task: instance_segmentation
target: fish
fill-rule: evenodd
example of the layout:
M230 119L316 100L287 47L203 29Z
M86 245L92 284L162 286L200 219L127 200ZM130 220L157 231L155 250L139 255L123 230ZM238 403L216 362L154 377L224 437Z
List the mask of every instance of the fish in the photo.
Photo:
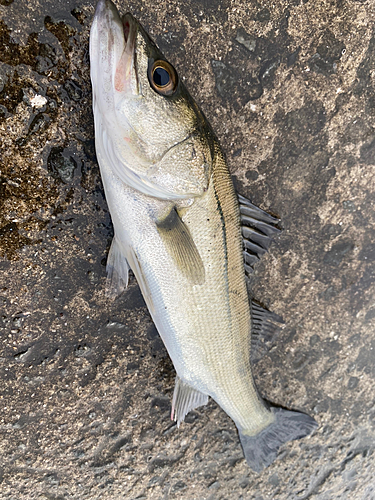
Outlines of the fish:
M269 246L278 230L279 220L252 204L250 200L236 193L222 149L207 119L186 88L173 65L167 60L139 22L129 12L121 17L112 0L98 0L90 34L90 69L92 86L96 152L106 197L114 228L114 235L107 261L106 294L112 298L121 294L128 285L129 269L134 273L149 311L176 370L171 417L179 427L190 410L207 404L209 396L226 412L236 425L246 461L254 471L260 472L275 460L280 446L286 442L308 436L318 425L310 415L272 405L261 397L254 383L250 358L253 338L269 332L274 318L271 313L249 298L246 276Z

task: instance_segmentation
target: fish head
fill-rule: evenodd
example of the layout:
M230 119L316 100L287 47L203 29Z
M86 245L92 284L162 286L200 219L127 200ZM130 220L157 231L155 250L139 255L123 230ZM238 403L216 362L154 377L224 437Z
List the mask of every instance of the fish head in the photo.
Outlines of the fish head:
M96 10L90 36L90 58L93 93L93 105L96 133L96 144L99 160L103 158L122 181L145 194L164 199L189 199L200 196L207 190L212 170L215 142L213 133L206 119L180 79L174 67L169 63L138 21L129 13L121 17L111 0L99 0Z

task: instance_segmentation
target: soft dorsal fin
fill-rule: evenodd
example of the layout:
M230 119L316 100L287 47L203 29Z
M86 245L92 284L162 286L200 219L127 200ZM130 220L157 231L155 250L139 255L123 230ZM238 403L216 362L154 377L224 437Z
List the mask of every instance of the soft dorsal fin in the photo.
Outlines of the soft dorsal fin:
M200 406L208 404L208 396L198 391L183 381L176 375L175 385L172 403L171 419L177 422L178 427L188 413L192 410Z
M115 236L114 237L109 251L106 268L107 273L106 288L106 296L114 298L122 293L128 285L128 278L129 266L125 256Z
M163 240L167 250L173 259L179 270L188 280L194 284L203 284L205 279L205 272L204 265L197 248L192 238L188 228L181 219L174 207L167 216L161 221L157 221L157 227L159 234Z
M252 325L251 334L251 360L253 364L259 361L270 349L281 327L284 323L283 318L275 313L271 312L264 308L253 300L250 300L251 316Z
M281 231L277 226L281 219L274 217L252 204L249 200L242 196L238 195L244 250L244 257L245 271L247 275L251 274L254 266L259 260L264 253L266 253L274 237Z

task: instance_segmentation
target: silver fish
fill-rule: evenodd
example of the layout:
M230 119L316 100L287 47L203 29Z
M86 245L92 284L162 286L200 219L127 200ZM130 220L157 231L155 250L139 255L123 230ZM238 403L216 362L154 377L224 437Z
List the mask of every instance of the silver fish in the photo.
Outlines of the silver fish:
M250 362L251 333L266 330L271 315L249 301L245 277L245 273L266 250L276 229L277 220L256 207L243 197L237 197L222 151L210 126L171 65L135 18L129 12L121 18L112 0L99 0L90 33L90 53L96 150L102 178L115 232L108 258L107 294L117 296L127 286L129 267L134 272L153 320L173 362L177 374L172 406L172 417L179 425L190 410L207 403L210 395L236 423L246 459L252 469L259 472L276 458L278 448L285 442L306 436L316 428L315 420L304 414L270 406L258 394L253 379Z

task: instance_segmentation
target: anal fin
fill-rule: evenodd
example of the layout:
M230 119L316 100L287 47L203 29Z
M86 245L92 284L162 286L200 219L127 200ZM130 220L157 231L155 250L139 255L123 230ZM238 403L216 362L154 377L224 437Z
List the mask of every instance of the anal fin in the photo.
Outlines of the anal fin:
M254 205L246 198L238 194L244 250L244 257L245 271L247 275L251 275L254 266L259 260L264 253L266 253L274 237L281 231L277 226L281 220L272 216Z
M107 273L106 288L106 296L114 298L122 293L128 284L128 278L129 266L120 246L116 239L114 235L108 256L106 269Z
M188 384L182 381L177 374L172 403L171 419L177 422L178 427L188 413L192 410L200 406L208 404L208 396L196 390Z

